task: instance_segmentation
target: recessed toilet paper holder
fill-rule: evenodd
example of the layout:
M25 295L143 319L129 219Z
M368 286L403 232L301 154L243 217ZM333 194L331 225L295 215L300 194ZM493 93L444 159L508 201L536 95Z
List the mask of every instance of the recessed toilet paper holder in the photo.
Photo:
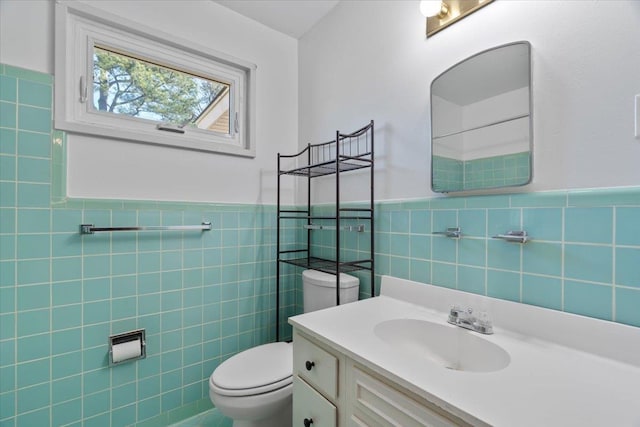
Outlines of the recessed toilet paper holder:
M109 366L113 366L129 362L146 358L146 346L145 329L140 329L109 336Z

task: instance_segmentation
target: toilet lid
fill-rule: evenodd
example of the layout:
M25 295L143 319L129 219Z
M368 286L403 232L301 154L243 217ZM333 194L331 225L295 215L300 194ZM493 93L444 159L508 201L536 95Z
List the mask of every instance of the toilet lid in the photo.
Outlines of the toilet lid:
M290 343L278 342L258 346L239 353L226 360L216 368L211 377L212 383L220 389L233 390L243 390L259 388L273 384L277 388L282 387L283 382L289 382L293 372L292 347Z

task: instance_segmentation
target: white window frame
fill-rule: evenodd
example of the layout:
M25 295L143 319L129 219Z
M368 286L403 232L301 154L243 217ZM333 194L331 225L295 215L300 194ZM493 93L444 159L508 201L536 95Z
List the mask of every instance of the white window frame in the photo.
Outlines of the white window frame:
M256 65L207 48L74 1L57 0L55 15L55 128L70 132L181 148L249 157L255 157L255 95ZM230 133L226 134L187 127L180 128L174 124L159 127L158 122L122 115L97 111L93 106L93 51L95 45L107 47L180 70L184 70L211 80L219 81L230 85Z

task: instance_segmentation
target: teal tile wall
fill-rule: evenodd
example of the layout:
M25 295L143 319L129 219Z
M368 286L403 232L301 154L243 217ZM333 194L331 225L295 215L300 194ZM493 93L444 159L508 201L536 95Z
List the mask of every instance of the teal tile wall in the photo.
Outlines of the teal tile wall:
M477 159L464 162L464 188L465 190L506 186L521 185L529 181L530 173L530 152L522 152L513 154Z
M227 357L249 347L275 340L275 210L273 206L255 206L95 200L65 200L60 193L64 177L64 134L52 131L52 76L0 64L0 426L40 426L83 425L87 426L166 425L211 407L208 401L208 377L215 367ZM147 334L147 359L108 368L108 335L145 327ZM80 223L93 223L99 226L200 224L204 219L213 222L213 230L206 232L107 233L82 236L78 233ZM283 273L282 318L295 312L296 281L291 275L296 272L289 268ZM287 228L284 241L295 242L295 231ZM282 336L290 336L290 330L283 321Z
M378 290L381 275L389 275L512 301L535 305L636 326L640 326L640 312L634 302L640 301L640 277L637 273L637 264L640 260L640 187L542 192L505 195L444 197L402 202L376 204L375 240L376 286ZM341 255L344 259L366 257L369 233L341 232ZM315 230L312 236L313 254L332 258L335 232ZM524 245L491 238L510 230L526 230L533 239ZM461 228L463 236L459 241L432 233L457 226ZM361 280L361 298L368 297L368 273L356 274ZM333 213L333 205L316 207L315 215Z
M385 274L523 303L536 305L640 327L640 312L634 302L640 301L640 278L636 267L640 259L640 188L623 188L548 192L490 196L443 197L426 200L376 204L376 283ZM524 245L502 241L491 237L511 230L526 230L533 240ZM459 241L431 233L460 226L463 236ZM317 250L330 251L323 241L317 241Z
M446 192L521 185L529 181L530 173L530 152L523 152L506 155L490 157L466 161L457 160L440 156L433 156L432 166L433 174L433 189L437 191Z
M433 180L432 184L434 191L460 191L464 189L464 162L462 161L440 156L432 156L432 162Z

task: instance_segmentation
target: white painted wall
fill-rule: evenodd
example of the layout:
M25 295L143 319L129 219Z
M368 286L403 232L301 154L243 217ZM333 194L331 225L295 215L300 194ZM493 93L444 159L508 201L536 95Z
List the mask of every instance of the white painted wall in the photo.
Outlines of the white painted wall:
M86 3L143 24L242 59L257 64L256 124L257 150L255 159L250 159L74 135L68 136L68 195L72 197L190 201L236 203L276 203L276 154L295 152L297 139L298 83L297 40L259 24L209 0L167 0L151 2L142 0L119 1L115 0L87 1ZM0 62L53 74L53 1L0 0ZM293 183L284 183L282 202L293 202Z
M528 114L530 106L529 99L529 87L528 87L513 90L469 104L462 106L463 110L463 121L462 128L457 130L474 128L483 126L517 116Z
M551 1L499 0L428 39L424 36L425 20L418 11L418 1L396 1L343 1L322 21L300 40L299 53L299 121L300 143L329 140L336 129L347 131L357 129L371 119L376 120L376 198L380 200L430 197L429 88L432 79L450 66L475 53L508 42L527 40L532 43L534 123L534 179L532 184L508 191L526 191L640 185L640 140L634 138L633 99L640 91L640 1ZM361 180L356 176L344 180L346 200L361 200ZM333 183L326 180L317 186L317 202L333 201Z
M499 0L430 38L424 39L424 18L418 13L418 1L343 1L299 41L298 53L296 41L209 1L154 1L105 1L91 3L139 21L258 64L258 152L255 160L213 155L104 140L70 138L70 193L75 196L255 203L272 203L275 199L275 153L296 151L295 144L331 140L336 129L347 131L357 129L371 119L376 119L376 199L385 200L432 196L429 184L429 86L433 78L451 65L479 51L508 42L526 39L532 43L534 110L534 183L513 191L523 191L639 185L640 140L633 137L633 96L640 93L640 1L553 1ZM44 72L53 72L53 3L48 0L0 0L0 62ZM347 200L364 200L358 172L345 179ZM333 201L333 180L319 179L319 201ZM292 200L293 181L284 180L284 201Z
M0 0L0 62L40 72L53 74L54 43L53 30L54 15L53 0L33 0L29 1L13 0Z

